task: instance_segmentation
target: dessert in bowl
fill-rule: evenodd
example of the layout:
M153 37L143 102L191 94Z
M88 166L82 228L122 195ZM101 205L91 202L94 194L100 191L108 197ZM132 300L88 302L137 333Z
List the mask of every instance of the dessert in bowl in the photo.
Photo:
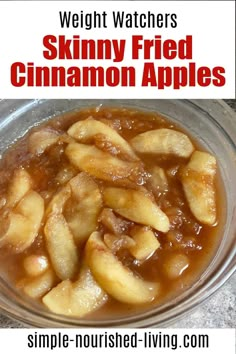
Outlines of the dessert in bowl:
M234 226L229 220L229 206L225 181L217 152L209 143L213 140L198 134L195 128L205 124L206 134L214 134L208 118L203 116L194 124L188 116L191 104L180 101L167 102L167 106L161 101L122 101L104 102L100 106L94 101L64 101L64 112L54 108L63 102L49 100L31 104L23 113L27 124L27 133L4 153L1 163L1 217L3 226L0 241L1 248L3 301L5 307L4 291L10 291L15 294L8 300L28 314L30 324L51 325L82 325L106 326L152 324L163 320L163 316L171 320L174 311L182 304L187 305L205 286L210 284L211 270L219 252L227 240L226 229ZM183 115L180 121L162 108L177 108L176 113ZM47 110L54 109L54 117L45 122L43 118L53 116ZM27 120L31 115L36 121ZM44 113L39 120L39 112ZM36 127L28 128L40 122Z

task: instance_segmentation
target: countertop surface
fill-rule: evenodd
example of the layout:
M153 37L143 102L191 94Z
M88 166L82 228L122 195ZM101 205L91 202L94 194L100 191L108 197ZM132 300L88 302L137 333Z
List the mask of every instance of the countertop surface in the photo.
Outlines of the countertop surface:
M235 328L236 326L236 310L235 306L236 298L236 274L234 274L226 283L223 287L190 314L186 317L178 321L175 325L171 326L173 328L226 328L224 327ZM17 322L10 319L0 314L0 328L11 328L22 327L22 325ZM236 100L226 100L226 101L236 112Z

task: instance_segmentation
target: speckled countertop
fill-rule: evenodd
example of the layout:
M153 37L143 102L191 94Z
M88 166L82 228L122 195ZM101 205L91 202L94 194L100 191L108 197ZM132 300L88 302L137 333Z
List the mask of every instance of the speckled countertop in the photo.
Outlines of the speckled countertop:
M190 314L186 317L178 321L175 325L171 326L173 328L223 328L227 327L234 328L236 327L236 309L235 305L236 301L236 274L234 274L226 283L222 288L209 299L201 305ZM0 328L15 328L22 327L22 325L0 314ZM226 100L227 103L236 111L236 100ZM235 125L236 123L236 117L235 119Z

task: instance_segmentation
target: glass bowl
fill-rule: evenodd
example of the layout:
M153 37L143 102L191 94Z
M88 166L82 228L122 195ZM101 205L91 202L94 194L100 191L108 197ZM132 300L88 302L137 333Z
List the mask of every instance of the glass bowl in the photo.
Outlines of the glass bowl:
M31 127L47 119L65 112L76 110L85 107L103 105L136 108L143 110L160 112L184 128L204 146L217 157L219 167L225 191L226 203L221 212L225 214L226 218L222 233L221 241L214 258L193 286L176 298L161 306L147 311L141 314L112 320L87 320L70 318L53 314L48 312L27 299L27 301L8 284L4 278L0 276L0 309L2 313L17 320L29 326L42 327L153 327L164 327L169 326L205 300L224 284L227 279L232 275L236 267L236 249L235 245L236 237L236 116L223 101L205 100L0 100L0 153L4 152L8 146L25 133Z

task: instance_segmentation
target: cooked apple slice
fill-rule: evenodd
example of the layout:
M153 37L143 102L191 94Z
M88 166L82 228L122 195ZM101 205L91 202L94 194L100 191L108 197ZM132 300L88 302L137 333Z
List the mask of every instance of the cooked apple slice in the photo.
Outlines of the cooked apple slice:
M181 179L186 197L190 208L193 214L197 220L205 224L212 225L216 222L216 206L215 185L216 165L216 161L215 157L205 152L195 151L191 157L189 163L185 166L181 172Z
M42 274L31 280L26 282L25 286L23 287L23 291L29 296L32 298L39 298L41 297L49 291L56 283L58 281L56 276L53 270L52 269L48 269Z
M158 129L145 132L140 134L136 136L131 140L131 144L135 151L142 153L165 154L169 154L174 155L180 157L187 158L191 155L194 150L193 145L187 135L181 132L170 129L162 128L163 129Z
M131 178L140 173L140 162L130 162L121 160L114 156L111 156L109 153L102 151L94 146L87 145L83 144L76 143L74 144L69 144L65 150L66 155L74 166L83 171L88 173L93 176L102 180L109 181L115 181L121 179L127 179Z
M122 218L115 215L112 209L106 208L104 208L101 213L99 217L99 222L101 222L112 234L117 235L125 234L127 231L130 225L130 222Z
M182 275L185 270L189 267L190 263L189 257L184 254L180 253L174 254L176 253L172 254L171 254L167 260L163 262L163 270L167 276L171 279L175 279Z
M22 169L17 169L14 173L13 177L10 183L8 190L7 201L6 206L9 208L13 208L24 196L32 187L32 182L31 178L29 174L26 170Z
M153 167L149 169L149 171L151 174L151 176L149 180L148 181L150 185L151 183L152 189L155 194L164 193L168 191L168 182L164 169L158 166L153 166Z
M119 235L109 234L105 234L104 237L104 242L107 247L113 252L116 252L122 248L129 249L134 246L135 246L136 243L130 236L126 235Z
M64 214L70 228L77 243L85 242L88 238L92 232L96 230L98 223L98 217L101 211L102 205L102 196L98 186L94 180L86 173L82 172L72 179L68 183L71 189L71 197L68 201L66 205Z
M100 307L106 302L108 297L106 294L95 281L90 271L87 267L83 266L80 273L79 279L73 283L69 280L65 280L60 283L47 294L43 298L43 302L52 312L63 315L71 316L82 317L94 311Z
M121 152L125 156L132 160L137 161L138 159L131 147L115 130L102 122L96 120L92 118L87 119L82 121L77 122L70 127L68 131L68 134L80 142L85 143L90 143L96 141L97 136L103 136L105 140L106 144L104 145L110 144L116 148L111 151L117 152Z
M44 153L44 152L58 141L60 135L57 132L47 128L46 128L39 131L32 133L29 138L29 151L34 155L40 155Z
M63 280L72 278L78 271L79 260L78 257L78 251L74 241L73 236L69 228L65 219L62 214L51 214L48 219L45 226L44 230L47 249L55 272L59 278Z
M56 182L57 182L61 185L65 185L67 182L77 174L77 171L70 165L71 166L66 166L61 169L57 174L55 178Z
M71 196L71 189L68 183L66 186L62 187L53 197L47 206L45 214L47 215L54 214L62 214L64 209L65 204Z
M31 223L28 223L26 219L23 215L14 212L10 212L7 216L1 219L1 226L2 230L0 232L0 247L9 246L12 250L16 252L20 252L27 248L31 243L31 239L33 239L32 232L32 227Z
M60 135L58 140L58 144L63 144L76 143L76 140L72 138L72 137L65 133L61 135Z
M0 211L4 206L5 208L6 203L7 205L7 201L6 197L2 197L1 199L0 197Z
M159 291L159 284L145 281L136 275L119 261L106 246L102 240L99 232L94 232L87 241L86 248L86 259L93 275L100 286L109 294L117 300L125 303L136 304L151 302L157 295Z
M148 195L141 191L133 190L130 189L116 188L109 187L104 189L103 193L104 195L104 201L107 206L115 210L115 212L128 219L144 225L150 226L159 231L164 232L168 232L169 228L169 220L165 213L152 201Z
M82 172L73 178L58 192L54 195L47 208L46 215L55 214L59 213L64 215L76 241L76 242L85 242L91 233L97 229L98 217L101 211L102 203L102 197L98 186L92 178L87 173Z
M47 257L42 255L39 255L34 254L27 256L23 261L23 266L28 276L34 277L40 275L46 271L49 267L49 262Z
M31 245L34 241L38 233L44 213L44 201L42 197L36 192L31 190L26 194L12 211L8 215L5 221L7 226L2 225L3 229L5 228L4 232L0 238L0 247L7 245L11 246L16 252L22 252Z
M153 255L154 252L160 247L160 243L159 242L152 231L147 227L136 227L131 233L131 235L135 243L133 246L129 247L129 250L133 257L141 261L145 260Z

